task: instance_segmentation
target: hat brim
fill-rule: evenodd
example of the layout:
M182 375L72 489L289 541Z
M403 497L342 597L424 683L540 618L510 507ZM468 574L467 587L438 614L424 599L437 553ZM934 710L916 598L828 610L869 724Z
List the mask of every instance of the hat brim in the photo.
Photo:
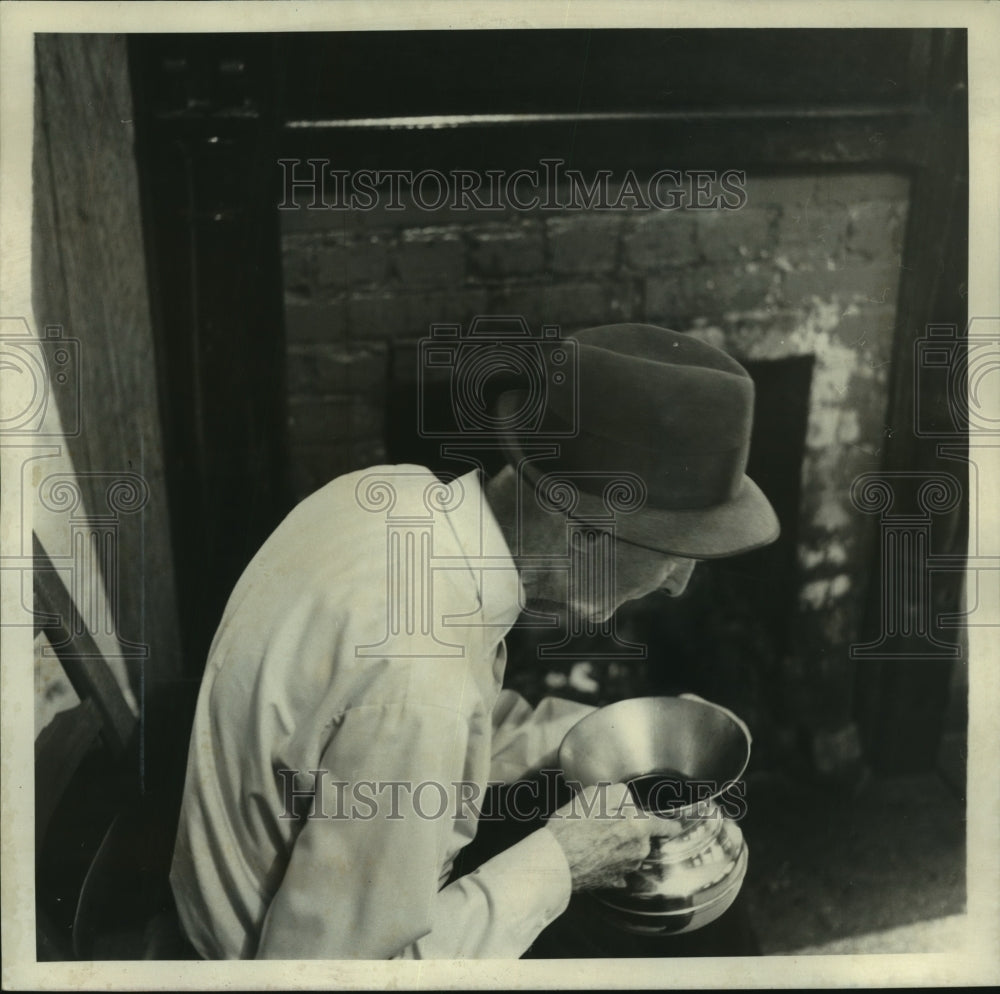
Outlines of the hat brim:
M653 551L698 559L722 558L748 552L773 543L780 536L780 524L771 504L759 486L745 474L735 496L731 501L706 508L671 510L645 506L636 511L615 514L615 539ZM515 437L505 433L502 440L504 449L513 462L534 484L549 472L558 473L558 469L537 469L523 452ZM582 491L571 516L577 519L599 519L608 515L603 499Z

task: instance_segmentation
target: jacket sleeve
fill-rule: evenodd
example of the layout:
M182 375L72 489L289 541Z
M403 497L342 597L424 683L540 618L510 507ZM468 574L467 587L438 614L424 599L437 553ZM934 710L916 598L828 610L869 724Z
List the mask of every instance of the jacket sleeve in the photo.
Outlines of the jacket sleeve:
M444 707L392 703L354 708L343 715L319 765L339 787L325 786L323 806L305 821L294 842L286 872L270 904L257 950L257 958L510 958L522 955L540 931L566 908L570 894L570 872L558 841L544 828L439 891L443 870L462 842L457 785L464 775L469 729L465 716Z
M502 690L493 711L493 744L490 780L510 783L522 778L534 771L557 768L557 752L563 737L581 718L595 710L593 706L552 697L544 698L534 710L515 690Z

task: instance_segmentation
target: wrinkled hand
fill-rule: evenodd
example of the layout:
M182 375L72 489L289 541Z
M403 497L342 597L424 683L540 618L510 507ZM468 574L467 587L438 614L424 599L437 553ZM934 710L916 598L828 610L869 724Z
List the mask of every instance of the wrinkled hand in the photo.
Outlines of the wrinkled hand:
M554 834L565 854L571 871L573 890L625 887L627 874L635 871L649 854L651 837L673 834L673 824L642 811L634 802L625 783L586 787L569 802L557 810L546 823L546 828Z

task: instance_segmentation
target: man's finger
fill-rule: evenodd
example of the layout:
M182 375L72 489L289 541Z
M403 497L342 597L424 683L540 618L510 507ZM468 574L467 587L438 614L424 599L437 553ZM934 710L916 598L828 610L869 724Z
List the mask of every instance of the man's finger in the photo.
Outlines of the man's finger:
M654 815L651 820L650 833L651 837L674 838L682 834L685 830L685 825L681 819Z

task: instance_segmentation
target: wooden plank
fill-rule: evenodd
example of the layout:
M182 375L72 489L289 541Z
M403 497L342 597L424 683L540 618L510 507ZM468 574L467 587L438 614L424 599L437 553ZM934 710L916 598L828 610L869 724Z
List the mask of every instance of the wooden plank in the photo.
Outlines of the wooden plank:
M902 169L917 165L916 156L923 146L916 140L925 117L917 110L843 108L839 113L730 113L661 115L637 120L624 115L550 122L513 120L501 126L474 124L414 132L407 128L332 127L318 124L284 128L281 138L280 158L330 160L335 169L437 169L445 171L460 162L462 169L537 169L542 158L562 159L569 167L584 170L612 169L619 178L630 168L639 176L662 169L733 168L733 147L740 150L736 159L740 169L780 169L819 165L872 166Z
M286 42L281 112L283 158L327 157L343 169L440 169L530 169L540 158L563 158L573 167L591 170L626 164L637 171L665 168L778 168L828 163L906 167L912 163L926 115L927 67L932 30L804 29L749 31L737 29L571 30L362 32L291 36ZM413 86L399 89L400 78L413 79ZM392 75L381 71L386 62L394 66Z
M141 475L149 489L148 504L137 513L118 516L118 578L105 577L107 592L117 611L117 632L121 638L150 647L143 674L134 663L130 674L136 694L179 670L180 650L151 333L133 142L133 119L124 37L50 34L37 36L37 87L34 171L35 199L33 278L35 312L40 325L61 326L66 336L80 341L79 371L53 388L68 435L66 439L89 515L107 513L107 474L131 472ZM81 418L71 415L78 398Z

